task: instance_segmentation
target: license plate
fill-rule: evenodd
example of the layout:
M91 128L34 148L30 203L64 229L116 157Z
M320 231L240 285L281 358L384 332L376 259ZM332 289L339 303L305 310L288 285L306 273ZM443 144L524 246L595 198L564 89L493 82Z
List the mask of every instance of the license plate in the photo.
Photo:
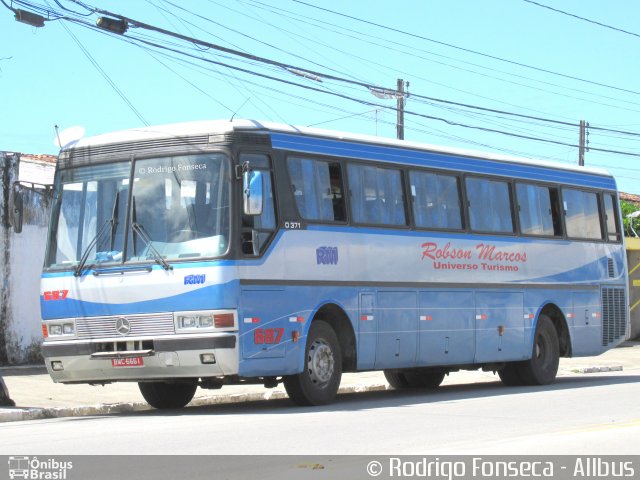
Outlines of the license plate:
M130 357L128 358L115 358L111 360L113 367L139 367L144 366L143 357Z

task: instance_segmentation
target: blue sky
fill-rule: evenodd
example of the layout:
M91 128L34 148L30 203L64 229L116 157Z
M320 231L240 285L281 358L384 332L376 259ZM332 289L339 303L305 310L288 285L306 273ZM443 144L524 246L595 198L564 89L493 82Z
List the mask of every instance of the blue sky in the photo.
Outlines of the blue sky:
M405 136L407 140L577 164L578 123L582 118L590 123L589 146L640 155L640 64L638 60L640 3L630 0L543 0L539 2L628 32L624 33L567 16L522 0L407 0L398 3L378 0L277 0L123 1L89 0L86 4L235 50L362 83L394 88L398 77L410 81L406 110L419 115L407 114ZM208 119L252 118L395 138L395 116L393 99L377 99L364 87L341 81L305 79L283 69L208 49L139 28L131 28L123 37L103 33L66 20L49 20L42 29L15 22L13 13L0 4L0 86L0 150L34 153L58 153L54 143L54 124L63 129L81 125L89 135L139 126ZM621 190L640 194L640 157L593 151L586 152L586 164L606 168L616 176ZM13 2L14 8L25 8L25 2L64 13L60 5L85 15L91 12L68 0ZM432 98L570 123L574 126L508 116L424 99ZM141 39L184 52L191 56L139 44ZM80 16L67 11L68 16L94 24L97 15ZM480 129L491 129L547 141L536 141ZM597 130L603 127L628 133Z

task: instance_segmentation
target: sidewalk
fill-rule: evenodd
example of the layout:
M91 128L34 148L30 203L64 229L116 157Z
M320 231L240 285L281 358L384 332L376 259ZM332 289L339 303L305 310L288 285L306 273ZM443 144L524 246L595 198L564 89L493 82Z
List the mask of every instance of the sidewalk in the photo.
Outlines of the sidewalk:
M0 407L0 422L74 416L81 416L138 411L151 409L144 400L135 383L115 383L104 386L76 385L65 385L53 383L43 366L0 367L0 373L8 388L10 396L16 403L16 407ZM603 371L640 370L640 342L628 342L597 357L561 359L559 375L586 375ZM277 388L267 389L260 385L225 386L220 390L198 390L190 405L208 405L287 398L284 388L280 383ZM344 373L339 393L385 390L389 388L382 372ZM454 372L445 378L443 385L500 381L492 372L471 371Z

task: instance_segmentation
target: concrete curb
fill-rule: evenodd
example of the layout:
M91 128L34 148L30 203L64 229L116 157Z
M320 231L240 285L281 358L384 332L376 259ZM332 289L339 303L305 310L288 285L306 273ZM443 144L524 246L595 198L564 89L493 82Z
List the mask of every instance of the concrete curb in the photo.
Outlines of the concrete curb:
M7 422L36 420L56 418L117 414L154 410L145 402L124 402L112 404L102 404L74 407L30 408L9 408L0 410L0 423ZM221 395L214 395L206 397L197 397L188 405L197 406L219 405L249 402L274 400L288 398L287 394L280 390L268 390L263 393L245 393ZM384 384L374 384L370 385L351 385L339 388L339 394L378 391L382 391L392 388Z
M623 371L623 365L617 365L615 366L596 366L580 368L574 371L577 373L589 374L590 373L611 372L618 371Z

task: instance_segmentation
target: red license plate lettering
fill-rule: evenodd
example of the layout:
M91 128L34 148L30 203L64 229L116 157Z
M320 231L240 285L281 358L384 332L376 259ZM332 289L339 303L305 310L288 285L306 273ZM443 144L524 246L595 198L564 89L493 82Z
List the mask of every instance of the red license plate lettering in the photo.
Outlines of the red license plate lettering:
M143 358L141 357L132 357L128 358L115 358L111 360L113 367L139 367L144 365Z

